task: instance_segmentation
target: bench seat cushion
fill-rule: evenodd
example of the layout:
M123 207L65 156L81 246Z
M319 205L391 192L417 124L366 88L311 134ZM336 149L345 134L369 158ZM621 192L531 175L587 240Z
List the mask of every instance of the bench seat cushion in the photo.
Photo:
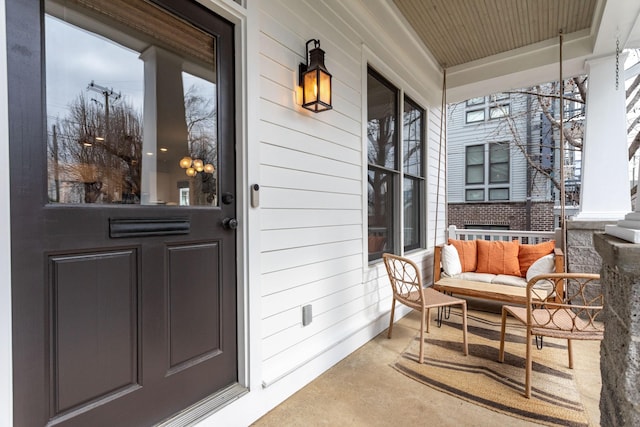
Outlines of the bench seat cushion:
M513 286L522 288L526 288L527 284L527 279L518 276L508 275L497 275L485 273L464 272L460 274L452 276L444 276L447 277L474 282L489 283L508 286ZM555 290L552 282L546 280L538 282L535 286L536 289L540 289L546 291L546 295L550 294Z
M452 277L454 278L478 282L491 283L496 276L495 274L482 273L470 272L464 272L460 274Z

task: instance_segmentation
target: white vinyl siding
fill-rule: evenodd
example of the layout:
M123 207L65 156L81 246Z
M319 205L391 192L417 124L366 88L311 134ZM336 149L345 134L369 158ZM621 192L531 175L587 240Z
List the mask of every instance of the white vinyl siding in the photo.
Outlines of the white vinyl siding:
M388 316L391 303L391 291L382 263L367 264L366 213L366 139L363 135L363 79L368 61L363 54L362 35L341 19L330 19L330 6L319 6L325 13L321 14L306 2L260 2L259 63L259 134L260 234L260 281L253 284L260 291L261 381L267 389L276 382ZM325 64L333 76L333 110L316 114L303 110L296 102L298 64L303 61L305 42L310 38L318 38L326 54ZM424 89L419 83L412 89L403 82L415 78L402 64L396 64L402 82L392 81L425 109L426 135L425 151L427 182L424 198L428 209L423 221L428 230L433 230L435 202L435 165L439 140L439 112L426 104ZM422 264L427 278L432 272L424 251L414 254L416 263ZM309 325L302 327L302 306L312 304L313 320ZM444 209L442 205L439 218L440 235L444 233ZM379 62L388 67L389 60ZM444 174L440 186L444 190Z

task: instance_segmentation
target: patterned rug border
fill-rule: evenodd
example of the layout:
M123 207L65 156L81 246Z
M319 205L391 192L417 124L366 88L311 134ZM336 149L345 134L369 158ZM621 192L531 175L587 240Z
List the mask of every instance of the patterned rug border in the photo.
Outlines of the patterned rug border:
M511 417L540 424L552 426L569 426L582 427L589 426L583 402L563 398L532 386L532 393L539 401L565 409L583 417L583 422L562 418L549 414L528 411L513 405L505 404L464 390L451 384L447 384L424 375L411 367L419 367L417 350L413 352L409 350L414 346L418 348L419 342L419 332L394 363L389 366L405 376L434 389L458 398L462 400ZM431 366L442 369L476 373L489 377L513 391L515 398L527 399L521 394L524 389L524 368L522 368L522 381L515 380L488 366L483 366L437 359L427 356L429 346L435 346L442 341L432 337L436 336L438 329L434 322L431 334L426 334L424 366ZM494 329L500 327L500 315L493 313L475 311L468 313L470 354L473 355L472 336L473 323L487 326ZM462 337L460 324L445 320L442 326L459 327L456 331L453 344L461 348ZM521 335L524 341L524 330L521 325L509 324L507 328L507 334L514 332ZM558 375L572 382L575 388L575 382L572 373ZM460 314L452 310L451 315L459 318ZM546 345L565 348L545 341ZM564 373L558 369L557 374ZM498 322L490 318L496 317ZM536 359L534 354L534 364Z

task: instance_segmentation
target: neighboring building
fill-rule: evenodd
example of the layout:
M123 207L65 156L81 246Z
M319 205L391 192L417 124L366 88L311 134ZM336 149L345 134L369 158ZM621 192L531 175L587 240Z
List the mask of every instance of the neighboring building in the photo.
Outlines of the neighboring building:
M473 98L464 102L448 105L448 165L447 181L448 223L461 228L506 229L552 231L558 224L558 219L554 217L554 206L559 203L560 193L543 171L559 180L559 134L542 111L533 88L529 88ZM580 154L574 150L565 150L565 189L570 196L568 204L575 204L579 197L580 173ZM565 126L570 127L577 121L581 128L584 117L584 104L567 100L565 104ZM551 100L549 112L559 119L559 101ZM567 92L566 97L577 96ZM530 162L535 163L537 167L530 166ZM545 89L552 89L548 83Z

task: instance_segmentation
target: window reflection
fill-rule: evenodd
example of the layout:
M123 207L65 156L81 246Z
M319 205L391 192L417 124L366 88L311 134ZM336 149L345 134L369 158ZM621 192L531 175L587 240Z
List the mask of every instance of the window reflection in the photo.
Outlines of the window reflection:
M55 0L47 0L45 18L48 174L49 203L82 204L141 204L195 206L217 206L217 179L218 175L215 41L213 37L143 0L88 1L77 4ZM192 161L193 173L187 174L180 161L188 156Z

